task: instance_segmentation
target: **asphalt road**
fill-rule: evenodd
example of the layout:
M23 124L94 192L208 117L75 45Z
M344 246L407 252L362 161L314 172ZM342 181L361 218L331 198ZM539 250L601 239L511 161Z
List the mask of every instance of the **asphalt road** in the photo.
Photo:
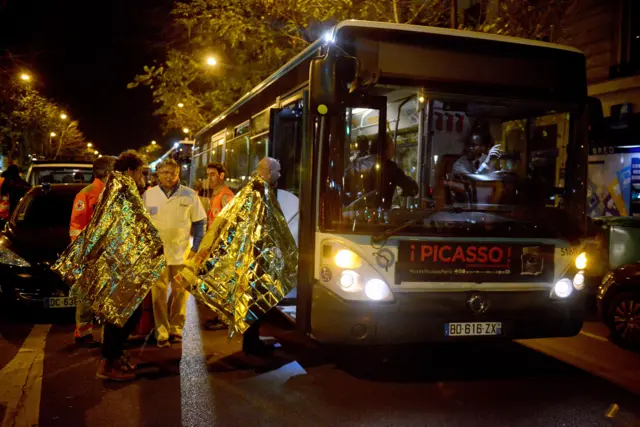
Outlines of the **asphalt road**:
M72 316L57 318L55 324L0 323L0 418L5 426L217 426L618 426L640 426L640 355L617 348L606 340L606 331L596 323L587 324L582 334L570 339L548 339L496 345L410 346L391 349L365 349L358 351L329 351L291 338L291 333L270 325L263 331L279 338L281 345L272 361L243 356L238 339L227 340L225 331L214 332L201 330L197 311L192 303L183 345L164 350L144 344L131 351L142 362L141 379L131 383L107 383L95 378L99 351L74 348Z

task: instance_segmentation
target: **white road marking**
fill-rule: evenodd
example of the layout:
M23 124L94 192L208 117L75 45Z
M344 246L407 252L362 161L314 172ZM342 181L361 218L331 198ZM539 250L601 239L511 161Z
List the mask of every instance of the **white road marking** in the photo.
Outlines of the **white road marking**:
M598 335L583 331L580 331L580 334L597 340L603 342L609 342L609 339Z
M43 370L44 352L47 335L52 325L35 325L16 356L0 372L0 402L7 405L6 413L2 422L2 427L26 427L37 426L39 422L39 417Z

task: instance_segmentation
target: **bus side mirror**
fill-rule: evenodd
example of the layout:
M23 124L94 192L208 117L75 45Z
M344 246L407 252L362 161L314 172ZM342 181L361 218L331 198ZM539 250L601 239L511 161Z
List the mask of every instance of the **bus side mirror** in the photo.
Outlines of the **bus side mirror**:
M605 122L601 100L593 97L589 97L587 101L588 119L588 125L589 133L588 138L590 144L597 145L601 144L605 138Z
M351 83L355 81L356 71L356 62L355 58L338 56L337 48L330 46L327 51L323 56L312 59L310 66L309 85L309 98L310 110L319 113L323 115L330 111L334 110L344 98L348 95Z

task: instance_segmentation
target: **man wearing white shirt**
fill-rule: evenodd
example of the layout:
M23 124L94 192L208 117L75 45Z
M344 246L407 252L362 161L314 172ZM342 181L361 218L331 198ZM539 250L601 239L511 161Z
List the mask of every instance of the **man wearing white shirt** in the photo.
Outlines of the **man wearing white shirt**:
M179 180L180 167L174 160L170 159L163 162L158 169L159 184L146 191L143 198L154 224L158 228L163 244L167 267L152 289L152 294L155 323L155 333L158 347L167 347L174 343L180 343L186 318L186 305L188 294L173 278L182 270L185 260L196 252L204 234L207 216L196 192L188 187L180 185ZM170 281L172 286L170 308L167 302L168 289ZM190 249L190 237L193 229L193 245Z
M482 126L477 126L470 134L465 147L466 154L455 162L452 169L452 174L457 178L464 178L470 174L488 174L495 171L494 161L500 158L502 153L500 144L491 147L492 141L491 135L488 129ZM489 154L484 154L490 146Z

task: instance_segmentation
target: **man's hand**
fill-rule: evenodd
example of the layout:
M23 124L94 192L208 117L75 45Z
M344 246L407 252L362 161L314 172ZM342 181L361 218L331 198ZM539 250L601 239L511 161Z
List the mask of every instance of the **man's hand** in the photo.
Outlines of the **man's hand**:
M501 144L495 144L490 150L487 156L487 161L495 160L500 158L502 154L501 148Z

